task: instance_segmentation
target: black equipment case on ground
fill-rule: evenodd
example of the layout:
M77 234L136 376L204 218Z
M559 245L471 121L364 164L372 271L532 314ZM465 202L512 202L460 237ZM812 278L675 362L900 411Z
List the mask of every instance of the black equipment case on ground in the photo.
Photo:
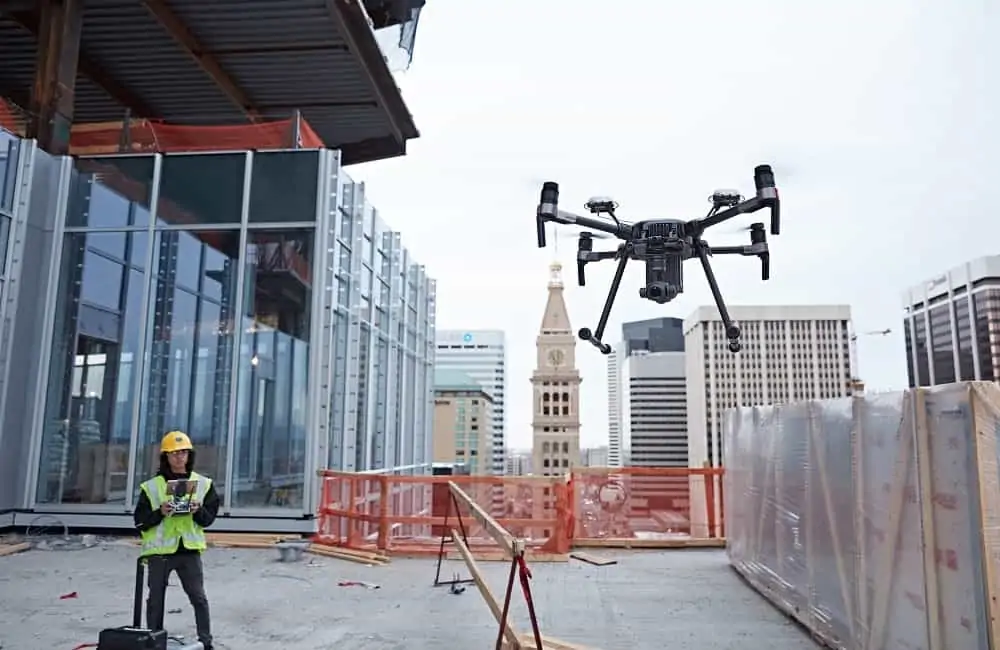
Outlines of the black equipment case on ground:
M97 650L168 650L168 639L166 630L153 631L143 628L142 621L145 569L146 565L143 558L139 558L136 567L135 587L132 626L103 629L99 634Z

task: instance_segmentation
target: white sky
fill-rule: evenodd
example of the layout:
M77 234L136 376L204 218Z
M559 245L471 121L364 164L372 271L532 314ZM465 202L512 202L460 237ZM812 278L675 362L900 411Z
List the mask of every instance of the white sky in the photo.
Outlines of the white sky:
M991 201L1000 187L998 4L984 0L838 0L701 0L697 2L657 2L653 0L430 0L420 20L413 66L398 80L422 134L405 157L350 169L353 179L368 181L367 196L438 282L438 327L448 329L499 328L507 331L509 351L508 446L530 446L530 376L553 248L536 249L534 213L543 179L561 183L561 207L578 211L590 195L611 195L619 202L621 219L702 217L712 189L735 187L752 194L752 167L772 163L783 198L783 235L771 239L772 280L762 284L756 259L714 258L724 297L732 304L849 303L858 331L894 328L891 336L859 339L860 374L874 390L906 386L901 320L901 291L969 258L1000 252L1000 224ZM712 300L698 263L686 264L686 294L664 307L638 298L642 266L632 263L615 306L608 341L618 340L621 322L664 315L682 317ZM577 229L562 226L558 256L567 268L567 297L573 328L596 325L614 264L588 266L588 287L576 288L573 267ZM605 357L581 342L577 350L583 382L583 445L605 444L607 437ZM707 233L712 245L742 243L749 235L731 230L759 219L749 217Z

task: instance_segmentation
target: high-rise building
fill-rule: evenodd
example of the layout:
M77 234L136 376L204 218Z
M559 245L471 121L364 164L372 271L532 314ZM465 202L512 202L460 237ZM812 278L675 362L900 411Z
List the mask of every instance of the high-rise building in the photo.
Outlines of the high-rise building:
M684 352L683 319L662 317L658 318L622 323L622 341L616 345L607 360L607 367L609 430L609 466L618 467L630 464L629 452L630 441L627 435L627 424L623 419L623 401L629 393L624 385L623 368L629 356L637 353Z
M629 465L637 467L688 467L687 397L685 377L685 352L660 352L648 353L639 351L627 357L623 373L624 383L627 387L623 419L627 438L630 442Z
M581 379L575 364L575 355L577 339L571 327L565 302L560 263L554 263L550 268L547 300L536 345L536 368L531 377L533 389L533 453L532 462L534 473L546 476L556 476L568 473L579 461L580 447L579 390Z
M440 370L453 370L461 372L479 383L492 399L492 427L491 472L496 475L504 474L506 417L505 398L507 382L505 332L498 330L438 330L436 337L436 354L435 367Z
M492 474L492 399L477 381L458 371L437 369L434 376L433 463L448 463L465 465L471 475Z
M0 508L57 513L68 526L128 527L140 484L156 469L160 439L167 430L188 431L197 449L197 470L211 476L226 504L219 525L310 529L319 498L318 469L410 474L431 473L435 284L365 198L364 185L353 183L340 165L340 152L328 150L265 151L74 158L47 154L25 140L6 170L15 170L15 202L0 191L0 224L14 234L0 245L6 253L0 323Z
M684 321L690 467L700 467L708 460L714 466L724 466L721 438L727 410L739 406L763 405L803 400L836 398L850 395L852 391L851 344L851 310L847 305L804 305L800 306L730 306L730 314L742 330L742 351L735 354L729 351L723 325L716 307L701 307Z
M608 467L621 467L628 464L628 456L627 441L624 437L624 425L622 417L622 384L621 367L625 360L625 343L618 343L607 357L608 425Z
M532 466L531 464L532 454L531 450L511 449L507 449L505 456L505 475L510 476L526 476L532 474Z
M610 467L609 462L609 448L606 446L590 448L581 449L580 465L587 467Z
M909 386L929 386L969 380L995 381L1000 379L1000 256L989 256L970 261L909 289L904 294L904 326Z

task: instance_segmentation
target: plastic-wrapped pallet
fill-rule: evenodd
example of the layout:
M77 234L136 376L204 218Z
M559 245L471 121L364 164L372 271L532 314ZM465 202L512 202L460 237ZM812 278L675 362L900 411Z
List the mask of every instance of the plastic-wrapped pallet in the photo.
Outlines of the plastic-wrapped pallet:
M847 650L1000 650L1000 590L995 582L1000 575L1000 488L997 438L1000 431L1000 386L994 383L972 382L896 393L735 410L728 416L726 438L725 513L731 563L756 589L811 629L827 646Z

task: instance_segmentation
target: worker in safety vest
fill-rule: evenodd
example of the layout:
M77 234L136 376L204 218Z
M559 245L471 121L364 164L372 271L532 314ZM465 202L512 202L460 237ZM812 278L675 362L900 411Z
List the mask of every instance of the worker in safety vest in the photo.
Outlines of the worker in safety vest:
M146 560L148 577L147 625L150 630L164 630L164 610L166 589L171 572L175 571L194 611L198 639L206 650L212 649L209 606L204 587L201 553L206 549L205 528L211 525L217 516L220 500L211 479L194 472L195 451L189 436L180 431L170 431L161 440L159 472L141 485L139 498L133 520L141 534L142 556Z

